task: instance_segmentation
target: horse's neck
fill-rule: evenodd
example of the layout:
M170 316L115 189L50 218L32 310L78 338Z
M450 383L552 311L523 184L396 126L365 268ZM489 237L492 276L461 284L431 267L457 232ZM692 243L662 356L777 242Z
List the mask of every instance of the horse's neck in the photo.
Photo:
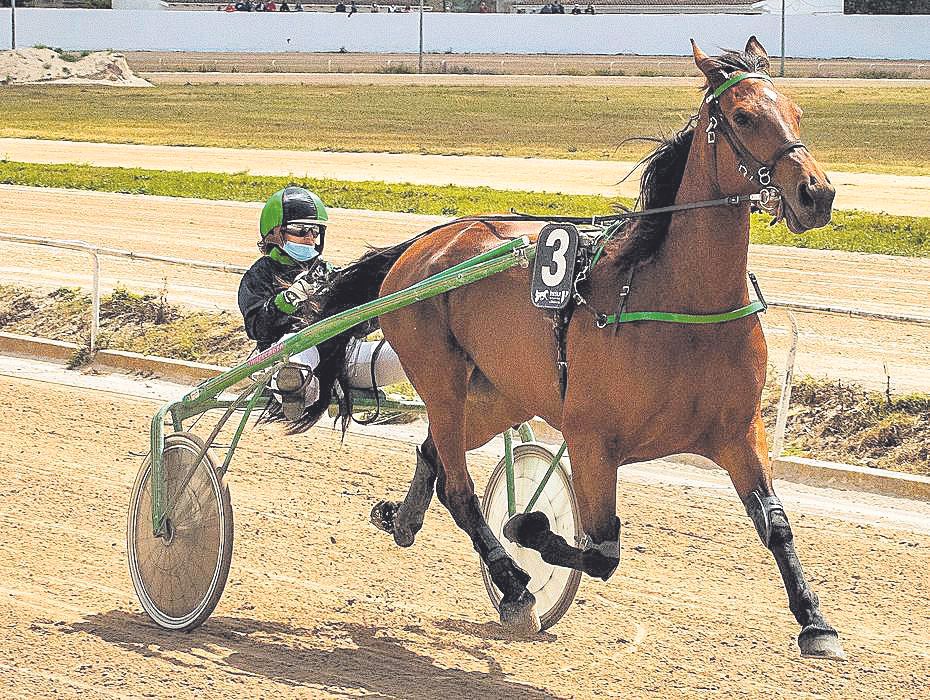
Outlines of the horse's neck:
M657 310L674 310L693 313L714 313L733 309L748 303L747 270L750 220L748 206L718 206L685 211L673 215L666 238L654 261L644 268L634 284L634 294L641 293L651 296ZM712 172L712 156L696 136L676 199L677 204L721 198L721 194L716 188L716 173Z

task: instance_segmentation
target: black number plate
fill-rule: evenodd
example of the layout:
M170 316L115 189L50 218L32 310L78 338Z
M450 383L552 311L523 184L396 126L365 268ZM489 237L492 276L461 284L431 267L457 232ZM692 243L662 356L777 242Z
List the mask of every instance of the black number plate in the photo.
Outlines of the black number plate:
M540 232L537 243L531 294L531 300L536 307L550 309L561 309L566 305L571 296L574 278L574 270L580 234L572 224L547 224Z

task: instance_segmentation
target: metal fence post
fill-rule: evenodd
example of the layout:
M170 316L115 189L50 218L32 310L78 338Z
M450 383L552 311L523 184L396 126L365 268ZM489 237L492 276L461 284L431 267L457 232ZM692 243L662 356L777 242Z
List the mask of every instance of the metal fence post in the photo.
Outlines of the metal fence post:
M90 350L91 354L95 353L97 348L97 338L99 330L100 304L100 284L99 286L100 270L99 257L96 251L91 252L93 260L93 280L92 313L90 335Z
M772 448L772 460L778 459L782 453L785 431L792 388L793 372L798 341L798 328L794 314L789 311L788 315L792 329L792 336L790 349L787 357L779 402Z

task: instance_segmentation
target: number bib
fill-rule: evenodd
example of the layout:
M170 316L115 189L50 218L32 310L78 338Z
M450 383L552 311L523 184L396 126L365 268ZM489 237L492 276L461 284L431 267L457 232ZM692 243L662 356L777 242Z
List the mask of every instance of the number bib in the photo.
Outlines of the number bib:
M579 242L579 233L573 224L548 224L540 231L537 244L531 291L531 300L535 307L548 309L563 309L571 297L574 275L574 270Z

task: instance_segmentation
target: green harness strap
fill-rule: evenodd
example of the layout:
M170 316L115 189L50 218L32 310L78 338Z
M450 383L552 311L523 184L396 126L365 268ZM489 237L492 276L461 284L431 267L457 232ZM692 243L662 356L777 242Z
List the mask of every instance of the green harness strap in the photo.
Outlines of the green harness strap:
M623 312L618 320L616 314L597 317L597 323L599 327L605 327L612 324L641 321L653 321L686 324L710 324L727 322L765 311L765 305L760 301L754 301L747 305L729 312L714 314L687 314L668 312L643 311L637 312Z
M774 85L772 78L767 74L759 72L750 72L733 75L720 85L712 94L708 99L718 99L724 92L737 83L747 79L762 79Z

